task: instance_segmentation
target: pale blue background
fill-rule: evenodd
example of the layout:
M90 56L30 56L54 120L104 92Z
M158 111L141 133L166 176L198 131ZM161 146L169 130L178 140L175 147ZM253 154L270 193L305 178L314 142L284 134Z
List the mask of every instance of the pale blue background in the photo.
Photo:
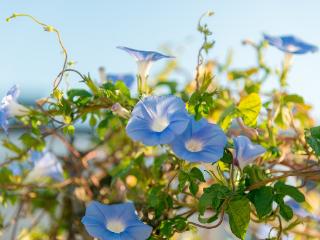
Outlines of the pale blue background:
M16 12L30 13L43 21L56 27L60 30L71 59L77 62L76 68L97 78L97 68L102 65L114 72L134 72L136 67L134 62L122 52L114 47L124 45L140 49L156 50L165 43L173 47L174 53L186 68L192 73L195 63L197 50L200 44L200 37L196 31L197 18L204 12L211 9L217 14L209 20L210 27L213 31L216 45L210 56L223 60L229 48L235 49L235 66L246 66L255 60L253 52L247 47L241 46L241 40L248 38L259 40L263 31L272 34L294 34L320 47L320 0L295 1L291 0L270 0L266 1L248 0L175 0L150 1L146 0L109 1L95 0L86 1L64 0L45 1L41 0L1 0L0 5L0 58L1 96L14 83L20 84L24 97L43 97L50 93L53 79L61 68L63 59L54 35L43 31L37 26L27 19L17 19L9 23L5 23L5 18ZM293 71L290 76L290 90L305 96L316 108L314 114L320 120L320 102L319 85L320 53L295 57ZM276 49L269 49L268 60L273 65L280 65L282 55ZM158 63L152 72L155 73L162 63Z

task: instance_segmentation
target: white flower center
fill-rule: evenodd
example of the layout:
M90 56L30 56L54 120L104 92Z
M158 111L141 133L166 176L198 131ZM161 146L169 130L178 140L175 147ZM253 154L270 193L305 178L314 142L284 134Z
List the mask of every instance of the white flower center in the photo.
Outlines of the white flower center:
M167 118L157 118L153 119L153 120L151 124L151 130L155 131L156 132L161 132L168 127L169 123Z
M293 45L288 45L287 47L288 51L293 52L298 51L300 48Z
M189 139L185 144L186 149L191 152L198 152L202 150L203 148L203 144L200 140L194 139Z
M116 233L120 233L124 231L125 229L125 225L119 220L111 220L107 222L106 228L110 231Z

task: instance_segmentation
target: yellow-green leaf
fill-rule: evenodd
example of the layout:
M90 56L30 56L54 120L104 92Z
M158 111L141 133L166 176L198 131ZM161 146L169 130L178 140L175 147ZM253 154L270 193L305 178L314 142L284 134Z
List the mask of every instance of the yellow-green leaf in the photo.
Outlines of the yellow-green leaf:
M252 93L247 96L242 98L239 103L237 109L239 112L244 122L247 126L255 126L257 122L257 119L259 115L261 108L262 105L260 96L256 93Z

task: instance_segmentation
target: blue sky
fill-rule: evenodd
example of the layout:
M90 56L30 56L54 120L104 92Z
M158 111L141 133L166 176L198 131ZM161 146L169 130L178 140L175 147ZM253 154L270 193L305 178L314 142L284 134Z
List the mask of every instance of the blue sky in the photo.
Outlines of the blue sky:
M320 14L320 1L316 0L301 1L281 0L258 1L254 0L193 0L185 1L179 0L173 1L165 0L157 1L139 0L129 1L119 0L115 1L103 0L80 1L70 0L39 1L33 0L24 1L18 0L2 0L0 4L0 34L1 38L0 51L1 86L0 91L2 96L13 83L19 84L25 97L43 97L50 93L52 81L61 68L63 58L54 35L43 31L27 19L17 19L9 23L5 22L5 18L9 16L14 12L32 14L46 23L54 26L60 30L65 45L68 50L71 59L77 62L76 68L85 73L90 72L93 77L97 77L97 67L104 66L112 72L135 72L136 67L134 62L122 52L114 47L123 45L145 50L156 50L165 44L173 46L174 52L181 64L192 72L195 64L197 50L200 44L200 37L196 31L197 20L204 11L213 10L216 15L208 20L209 25L213 32L217 44L209 57L224 59L228 50L233 48L235 55L234 66L244 67L255 61L254 53L248 48L241 45L241 40L248 38L255 40L261 39L261 33L266 32L272 34L293 34L320 47ZM307 101L315 105L314 115L320 120L320 108L319 79L318 70L320 66L320 53L298 56L294 59L294 67L290 77L290 90L306 97ZM268 51L268 60L271 65L279 65L283 55L271 47ZM154 73L161 65L160 62L153 71Z

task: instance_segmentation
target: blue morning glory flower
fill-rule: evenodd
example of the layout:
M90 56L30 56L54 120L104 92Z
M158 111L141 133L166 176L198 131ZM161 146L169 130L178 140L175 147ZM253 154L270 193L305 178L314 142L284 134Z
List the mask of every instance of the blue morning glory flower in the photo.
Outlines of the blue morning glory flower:
M29 173L27 177L28 181L37 179L45 177L49 177L57 181L63 181L63 170L61 164L57 158L53 153L49 152L42 152L32 151L30 160L33 165L32 169Z
M136 61L155 61L159 60L163 58L174 58L173 56L165 55L161 53L153 51L147 51L134 49L126 47L120 46L118 47L116 47L125 51L135 58Z
M44 177L49 177L57 181L63 181L63 171L60 163L54 154L47 151L30 151L30 158L23 162L15 162L11 163L8 167L11 171L13 175L17 176L22 174L24 169L30 171L27 176L26 181L28 182Z
M148 77L149 73L152 63L161 59L166 58L175 58L172 56L165 55L159 52L138 50L126 47L120 46L116 48L118 48L127 52L128 53L136 60L138 68L138 76L140 76L141 80L141 88L145 90L146 88L146 80Z
M135 77L131 74L107 74L106 78L108 79L106 80L112 81L114 83L118 81L123 81L128 88L130 88L132 85L135 79Z
M266 152L265 148L260 145L256 144L253 144L249 138L241 135L242 136L235 137L233 140L235 151L234 158L237 165L241 168L242 168L251 163L259 156Z
M197 121L190 115L190 121L187 127L183 133L175 138L171 145L173 152L179 157L185 160L192 162L204 162L213 163L219 160L223 156L224 148L227 142L227 138L223 131L218 125L209 123L206 119L202 119Z
M2 100L0 106L0 124L4 131L7 133L9 125L8 119L15 116L20 116L25 115L28 111L28 109L17 102L17 99L20 93L19 89L15 84L7 93L5 97Z
M137 103L132 112L132 115L126 128L126 131L129 137L136 141L140 141L146 145L151 146L162 144L167 144L174 140L176 136L182 133L186 128L189 122L189 118L185 107L185 103L178 97L171 95L166 96L149 96L144 98Z
M270 45L274 46L280 50L287 53L296 54L304 54L310 52L314 53L314 52L318 51L318 47L314 45L307 43L300 39L294 36L289 35L287 36L282 36L276 37L265 34L264 33L264 38Z
M87 206L85 215L82 219L82 223L84 224L87 231L91 236L99 239L100 240L131 240L135 239L144 240L148 238L151 235L152 229L151 227L143 223L138 217L133 203L129 203L116 204L108 205L102 204L96 201L93 201Z

